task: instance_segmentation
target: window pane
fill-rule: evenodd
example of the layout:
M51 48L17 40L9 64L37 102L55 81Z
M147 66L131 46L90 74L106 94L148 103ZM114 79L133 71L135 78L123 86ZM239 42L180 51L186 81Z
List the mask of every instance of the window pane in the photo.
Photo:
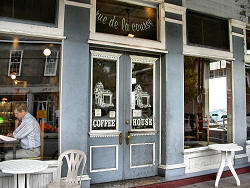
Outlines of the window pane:
M32 126L35 130L38 126L36 133L32 132L33 136L30 135L23 138L17 136L22 133L15 134L18 141L17 149L23 149L35 148L39 151L33 155L26 156L19 154L17 150L16 158L21 158L38 157L43 160L57 159L58 153L58 146L59 142L58 138L59 120L59 112L60 108L59 99L59 70L54 77L44 77L45 61L45 57L42 52L46 48L50 48L53 53L55 51L60 53L60 45L50 44L45 42L44 44L29 43L25 42L26 43L19 42L14 45L8 42L0 43L0 67L1 65L0 74L0 134L5 135L9 133L17 132L23 127L27 126L25 118L29 118L30 121L32 116L36 119L32 121ZM13 60L15 62L16 57L9 55L11 51L18 52L23 51L22 64L12 63L10 69L13 70L17 65L21 71L20 77L12 78L8 74L9 62ZM5 145L1 145L0 150L5 153L6 160L14 158L12 150L13 146L9 147ZM27 106L25 116L20 117L14 114L14 109L21 105ZM19 124L16 128L15 122L16 118L20 118ZM60 60L58 59L58 65L60 65ZM5 37L0 37L3 41ZM25 39L20 39L20 41L27 40Z
M184 115L185 137L185 148L188 148L205 146L216 143L228 143L232 142L232 103L231 74L231 64L223 60L217 60L186 56L184 65L185 67L185 92L184 96L185 98Z
M228 26L228 22L229 21L213 17L206 15L201 14L188 10L187 13L187 39L189 44L204 46L207 46L220 49L224 49L228 50L229 48L229 43Z
M247 50L248 50L247 54L250 54L250 30L246 30L246 36Z
M92 89L93 87L92 109L92 130L115 130L116 128L116 115L117 117L116 108L116 61L112 60L100 59L94 58L93 61L93 82Z
M20 19L27 20L37 21L49 23L55 23L56 14L57 6L57 0L44 0L40 1L36 0L1 0L0 3L0 16L5 17Z
M133 34L134 37L154 40L157 40L157 29L158 23L157 25L158 15L157 8L148 7L131 4L118 1L110 0L98 0L96 7L96 32L99 32L119 35L128 36L128 34Z
M153 124L153 80L154 82L153 75L153 64L132 63L132 88L131 99L132 121L132 129L153 129L154 125Z
M250 69L248 65L245 70L246 72L246 114L247 130L247 140L250 140Z

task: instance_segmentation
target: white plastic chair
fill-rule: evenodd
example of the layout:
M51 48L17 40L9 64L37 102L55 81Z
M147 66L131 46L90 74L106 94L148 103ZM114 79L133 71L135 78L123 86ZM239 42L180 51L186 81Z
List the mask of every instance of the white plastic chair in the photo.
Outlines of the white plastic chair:
M79 150L67 150L60 155L58 159L58 167L57 182L51 183L47 185L47 188L80 188L81 186L81 180L83 173L84 168L86 163L86 156L84 152ZM67 176L62 178L61 175L63 160L67 162L68 170L66 175ZM78 173L80 170L80 180L78 180Z

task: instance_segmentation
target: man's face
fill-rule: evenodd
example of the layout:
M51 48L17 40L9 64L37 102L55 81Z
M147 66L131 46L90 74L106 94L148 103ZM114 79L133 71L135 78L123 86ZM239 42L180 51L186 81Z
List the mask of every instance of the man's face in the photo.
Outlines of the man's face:
M24 110L23 110L20 112L16 110L14 110L14 114L15 116L18 120L22 120L25 115L26 114Z

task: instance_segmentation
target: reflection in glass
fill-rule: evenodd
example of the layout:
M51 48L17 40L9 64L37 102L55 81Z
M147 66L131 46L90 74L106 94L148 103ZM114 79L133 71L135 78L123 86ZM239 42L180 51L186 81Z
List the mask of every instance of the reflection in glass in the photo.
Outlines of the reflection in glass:
M132 129L152 129L154 128L153 117L153 64L132 63L132 88L131 99L132 121Z
M112 60L100 59L94 58L93 61L93 81L92 86L93 90L92 107L92 130L115 130L116 128L116 61Z
M245 75L246 73L246 115L247 131L247 140L250 140L250 69L249 65L246 64Z
M54 72L54 76L44 76L44 72L46 63L46 59L43 54L43 50L50 45L52 52L60 53L60 45L47 43L44 40L43 43L36 43L34 38L33 39L25 38L20 38L16 44L9 42L13 39L7 37L1 36L3 40L8 38L8 42L0 43L0 65L1 69L0 74L0 118L4 119L0 125L0 134L6 135L8 133L12 133L15 128L15 119L13 111L16 104L24 103L27 104L27 111L35 117L39 123L41 130L41 154L40 159L46 160L53 159L57 159L58 155L58 142L59 118L59 112L60 108L59 101L59 68ZM8 74L12 73L15 72L17 76L14 80ZM56 58L59 67L60 65L60 54ZM17 67L13 63L19 63ZM32 43L29 43L30 40L34 40ZM4 148L0 148L1 151L5 150ZM23 43L24 40L28 40Z
M231 63L224 60L217 60L186 56L184 60L185 75L184 82L185 86L184 101L185 99L184 114L185 138L184 144L186 148L206 146L210 144L219 143L228 143L232 142L232 100L231 77Z

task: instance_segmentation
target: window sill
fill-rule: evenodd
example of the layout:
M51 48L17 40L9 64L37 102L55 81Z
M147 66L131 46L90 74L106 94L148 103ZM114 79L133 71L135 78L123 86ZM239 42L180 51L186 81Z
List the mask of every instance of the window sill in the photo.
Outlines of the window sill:
M186 45L184 45L183 48L183 53L184 55L195 56L207 57L212 58L216 58L228 60L234 60L233 55L233 53L231 52L220 50L213 49L202 47Z

